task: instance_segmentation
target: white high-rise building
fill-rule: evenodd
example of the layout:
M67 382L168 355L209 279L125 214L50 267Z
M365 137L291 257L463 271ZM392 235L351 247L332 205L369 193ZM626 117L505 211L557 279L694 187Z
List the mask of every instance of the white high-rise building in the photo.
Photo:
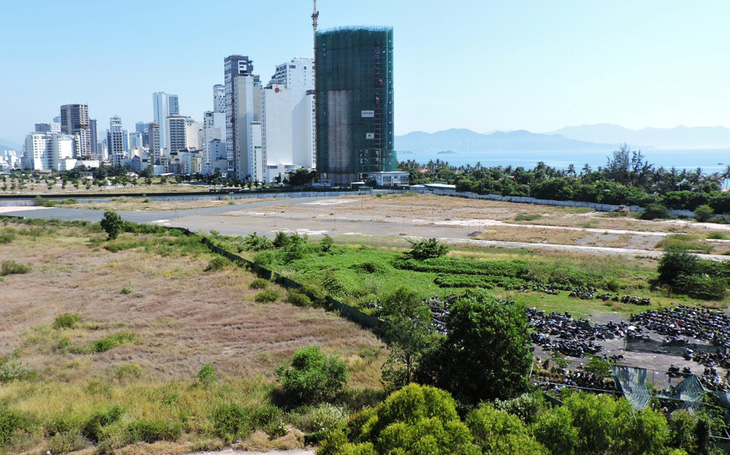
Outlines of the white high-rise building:
M148 130L149 153L152 158L152 165L162 165L162 151L160 143L160 126L155 122L149 123Z
M225 112L206 111L204 115L202 134L202 172L207 175L214 173L213 164L217 159L212 152L212 142L216 140L225 144L225 136L226 132L225 123Z
M113 166L121 166L123 161L126 157L125 150L124 131L122 127L121 117L115 116L110 119L110 128L107 134L107 138L108 156L111 161Z
M225 113L226 101L225 85L221 84L215 84L213 88L214 112Z
M276 72L267 86L263 91L262 138L265 169L262 180L269 182L274 180L278 176L284 177L287 172L301 167L314 168L316 160L314 101L314 77L313 58L296 58L277 66Z
M61 134L51 134L52 162L52 168L54 171L67 170L66 160L71 160L75 157L76 145L78 141L78 136L74 136Z
M177 152L187 150L187 141L186 128L189 118L181 115L171 115L166 120L166 135L168 139L168 145L165 151L168 158L173 152Z
M23 165L24 169L33 170L47 170L52 169L53 161L52 134L47 132L38 133L34 132L29 134L26 138L24 146Z
M172 115L180 115L178 95L168 94L164 92L155 92L153 95L153 119L160 127L160 143L162 150L167 149L168 144L167 135L166 137L167 132L165 127L167 118Z

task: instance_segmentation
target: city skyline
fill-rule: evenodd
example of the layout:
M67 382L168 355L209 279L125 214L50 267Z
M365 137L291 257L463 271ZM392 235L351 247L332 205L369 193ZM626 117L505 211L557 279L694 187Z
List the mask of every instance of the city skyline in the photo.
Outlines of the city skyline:
M591 2L556 5L463 1L449 7L434 1L405 1L394 4L379 0L342 2L319 0L320 29L373 24L393 27L395 39L395 134L400 135L417 130L430 132L457 127L480 132L521 129L544 132L570 125L613 123L631 128L689 126L730 126L730 94L723 85L730 68L724 47L730 35L722 20L730 5L715 0L691 5L676 1L621 1L603 5ZM71 8L49 1L2 4L0 15L8 19L4 36L17 37L0 42L0 72L4 83L0 85L0 136L20 144L36 123L51 122L60 105L80 103L89 105L89 117L103 122L117 114L129 124L153 121L151 94L157 92L176 93L180 98L181 114L203 121L203 112L212 110L211 86L223 83L223 58L233 54L249 55L264 83L274 74L276 65L295 57L312 57L311 3L291 0L271 5L213 3L204 6L162 1L154 4L132 1L115 11L115 22L103 20L107 5L81 0ZM247 27L234 26L246 20Z

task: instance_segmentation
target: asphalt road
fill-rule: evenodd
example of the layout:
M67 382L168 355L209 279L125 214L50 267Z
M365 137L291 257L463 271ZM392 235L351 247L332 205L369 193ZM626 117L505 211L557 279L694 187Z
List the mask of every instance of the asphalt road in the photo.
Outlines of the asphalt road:
M295 232L317 237L327 234L333 237L352 236L403 238L409 237L426 238L438 238L450 243L465 243L489 247L536 249L546 251L567 251L603 255L642 256L659 258L663 252L644 249L520 242L476 240L471 237L494 225L494 220L427 220L362 212L357 214L338 212L335 197L320 197L263 199L261 201L215 207L179 210L151 211L118 211L124 220L140 223L152 223L167 226L184 227L194 231L209 232L214 230L224 235L245 236L254 232L272 238L278 231ZM0 207L0 214L46 219L101 221L103 215L102 210L55 207ZM326 211L305 210L287 211L285 206L307 205L330 206ZM709 255L699 256L717 260L728 260L729 256ZM527 229L536 227L513 225L514 229ZM569 228L575 230L594 231L590 228Z

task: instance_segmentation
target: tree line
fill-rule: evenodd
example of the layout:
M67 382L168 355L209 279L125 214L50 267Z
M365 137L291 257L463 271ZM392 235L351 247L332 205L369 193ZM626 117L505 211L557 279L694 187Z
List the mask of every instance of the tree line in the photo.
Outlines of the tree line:
M559 169L540 162L532 169L509 166L486 167L479 163L457 167L440 160L420 164L413 160L399 163L399 170L410 172L410 184L434 183L438 181L456 185L457 191L466 191L481 194L496 194L506 196L526 196L540 199L567 200L618 205L635 205L644 206L659 204L668 208L692 210L707 204L716 213L730 213L730 193L722 191L724 182L730 178L730 165L723 172L705 173L700 167L693 170L659 167L649 163L641 152L632 150L625 144L608 158L606 165L593 169L587 163L579 170L572 164L565 169Z

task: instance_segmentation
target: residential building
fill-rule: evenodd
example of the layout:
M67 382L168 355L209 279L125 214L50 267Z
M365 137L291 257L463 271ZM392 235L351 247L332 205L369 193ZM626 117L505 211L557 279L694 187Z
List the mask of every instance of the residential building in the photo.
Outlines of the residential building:
M155 92L153 95L153 118L154 122L160 125L160 145L163 150L166 150L168 146L167 132L165 127L167 118L172 115L180 115L178 95L168 94L164 92Z
M89 159L93 157L91 144L92 140L88 110L88 105L84 104L69 104L61 106L61 133L79 136L79 143L77 147L78 154L77 158L85 159Z
M34 132L29 134L26 138L24 146L23 163L23 168L29 170L47 170L52 169L53 163L52 134L48 132Z
M99 140L97 123L97 119L89 119L89 126L91 146L91 153L95 159L98 159L100 155L98 144Z
M253 62L246 56L232 55L224 59L224 73L226 104L226 140L228 167L227 173L231 176L241 180L251 180L251 156L253 152L250 136L251 130L250 126L254 122L260 122L261 112L261 86L259 77L253 74Z
M187 150L187 136L186 134L187 124L190 118L179 115L171 115L166 120L166 135L168 139L168 146L165 152L169 156L174 152L184 151Z
M318 32L316 36L316 110L317 166L321 182L332 184L344 184L369 178L369 173L396 171L397 158L394 147L393 102L393 28L342 28L329 31Z
M115 116L110 119L110 127L107 133L107 138L108 156L113 166L121 166L126 156L124 145L124 132L121 120L118 116Z
M284 173L301 167L314 168L316 154L314 120L314 71L313 58L296 58L277 66L276 72L269 83L263 91L262 127L263 133L262 142L265 167L263 180L268 182L273 181L278 177L284 178Z
M225 113L226 101L226 97L225 86L222 84L215 84L213 87L214 112L221 113Z
M160 143L160 126L155 122L151 122L148 126L149 154L152 160L152 165L163 165L162 156L162 151Z
M40 133L51 132L51 125L48 123L36 123L35 126L35 132Z

